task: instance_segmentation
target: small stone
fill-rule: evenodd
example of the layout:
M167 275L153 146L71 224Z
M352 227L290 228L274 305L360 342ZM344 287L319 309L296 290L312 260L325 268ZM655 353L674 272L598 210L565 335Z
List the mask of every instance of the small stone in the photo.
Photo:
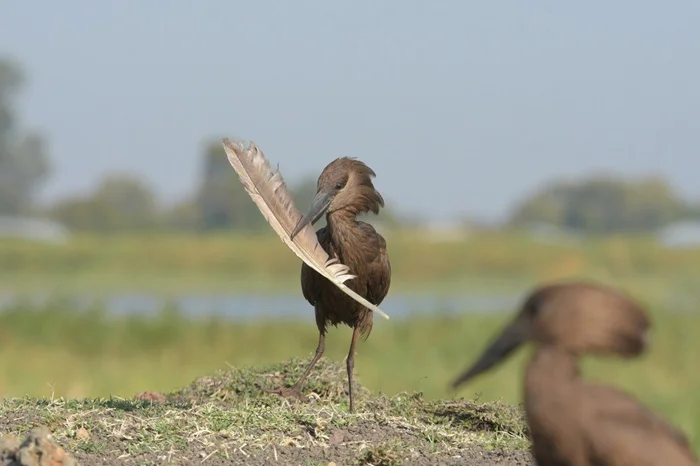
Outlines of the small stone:
M145 391L139 393L135 395L134 399L141 400L149 401L153 403L162 403L166 401L166 397L162 394L158 392L154 391Z
M12 462L14 458L15 453L18 449L21 443L15 438L11 436L4 436L0 441L0 464L4 465Z
M346 432L342 430L335 430L331 435L329 442L333 445L337 445L343 443L345 436Z
M90 434L89 433L85 428L81 427L76 432L76 438L84 441L89 439L90 438Z
M78 464L75 460L52 440L50 430L43 426L32 429L23 443L7 458L3 458L4 461L10 461L10 464L21 466L77 466Z

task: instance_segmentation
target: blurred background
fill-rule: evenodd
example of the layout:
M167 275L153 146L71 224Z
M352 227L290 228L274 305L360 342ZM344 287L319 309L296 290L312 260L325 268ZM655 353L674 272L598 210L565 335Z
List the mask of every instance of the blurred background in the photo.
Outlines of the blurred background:
M663 413L700 443L699 299L700 295L700 28L699 2L532 3L384 1L328 2L188 2L183 0L103 3L73 0L59 3L7 1L0 8L0 392L4 396L130 396L142 390L173 390L218 369L310 356L318 340L312 309L302 297L299 281L300 262L274 234L240 184L221 147L221 137L254 140L284 175L300 208L306 210L322 168L337 156L358 156L377 172L375 184L386 200L386 209L370 220L387 239L393 270L392 287L382 307L393 320L376 319L373 334L359 349L356 371L361 382L376 392L422 391L427 397L448 397L447 384L477 353L531 287L544 280L590 278L626 289L648 305L655 321L651 352L637 361L585 360L585 376L619 385ZM521 364L528 353L523 350L506 365L460 392L462 396L519 401ZM331 329L326 357L340 361L346 356L351 330Z

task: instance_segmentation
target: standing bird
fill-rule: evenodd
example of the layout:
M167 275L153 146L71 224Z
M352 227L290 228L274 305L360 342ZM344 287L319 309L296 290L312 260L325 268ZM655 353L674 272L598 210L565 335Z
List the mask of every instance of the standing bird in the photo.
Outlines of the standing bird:
M354 329L347 361L350 412L354 410L352 386L355 346L360 333L366 339L371 331L374 311L389 320L389 316L378 307L388 292L391 271L384 238L376 232L372 226L356 219L358 214L371 211L376 214L384 204L382 196L375 190L371 180L376 174L362 162L348 158L337 158L325 168L318 180L316 195L307 215L300 214L279 170L274 173L263 153L252 141L246 150L241 142L233 142L224 137L222 142L228 159L244 187L266 220L284 243L304 262L301 272L302 290L305 297L314 307L320 335L316 353L304 374L292 389L282 388L270 391L284 395L301 396L300 387L324 351L327 325L345 323ZM328 226L314 233L313 225L325 212Z
M373 186L372 177L376 176L375 172L361 161L345 157L336 159L325 167L318 179L316 194L307 213L302 217L290 235L291 240L308 224L314 225L325 213L327 225L316 232L319 243L329 256L348 266L357 277L347 283L351 289L374 305L379 305L387 295L390 286L391 269L385 240L370 224L357 220L358 214L370 212L377 214L384 203L382 196ZM373 312L347 295L305 263L301 267L301 287L304 298L314 307L316 323L319 331L319 340L314 356L301 377L291 389L281 388L272 391L282 395L301 396L301 387L315 365L324 353L327 328L329 324L336 326L341 323L350 326L353 331L346 363L348 380L349 411L354 412L353 391L353 374L356 343L360 334L365 341L371 332L373 324Z
M646 349L650 322L644 309L625 295L604 286L579 282L542 286L534 290L526 299L517 315L468 370L452 383L453 389L495 366L529 339L536 344L536 349L527 366L524 384L525 414L531 432L533 456L539 466L620 466L627 465L650 466L654 465L699 466L685 435L622 391L599 384L586 382L579 377L578 358L586 353L612 354L628 358L640 356Z

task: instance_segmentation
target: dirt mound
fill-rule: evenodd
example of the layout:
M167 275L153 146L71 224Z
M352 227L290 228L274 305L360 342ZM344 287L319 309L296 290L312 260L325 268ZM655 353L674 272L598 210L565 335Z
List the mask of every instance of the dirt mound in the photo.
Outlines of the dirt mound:
M263 367L234 369L198 379L189 386L174 393L143 392L133 399L43 400L21 399L0 401L0 432L20 433L29 425L48 425L59 442L72 452L82 465L131 464L237 464L370 465L433 464L534 465L527 450L530 446L521 408L495 403L482 404L467 400L425 401L420 394L373 395L357 384L357 413L350 414L347 409L345 365L321 360L303 391L309 396L306 403L265 393L260 389L292 384L303 370L307 361L292 360L281 364Z
M20 443L16 438L9 436L0 439L0 466L78 466L78 464L72 456L66 452L52 440L50 431L45 427L38 427L31 430L24 442Z

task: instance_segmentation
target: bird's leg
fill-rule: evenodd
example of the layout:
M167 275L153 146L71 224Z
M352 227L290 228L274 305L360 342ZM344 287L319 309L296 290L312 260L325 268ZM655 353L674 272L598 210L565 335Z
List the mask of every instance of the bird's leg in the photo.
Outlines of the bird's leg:
M325 334L322 332L320 332L318 344L316 349L315 354L311 361L307 367L304 373L298 380L295 384L292 389L300 392L301 387L305 381L308 377L311 371L323 354L325 350Z
M293 387L289 388L285 387L281 387L276 389L263 390L269 393L274 393L282 396L289 397L289 396L297 398L304 401L305 399L301 392L301 387L318 361L325 351L325 333L320 331L318 344L314 356L303 374L298 380Z
M349 352L346 361L348 380L349 408L350 413L354 412L353 395L353 376L354 364L355 348L358 337L359 336L360 328L359 326L354 326Z

